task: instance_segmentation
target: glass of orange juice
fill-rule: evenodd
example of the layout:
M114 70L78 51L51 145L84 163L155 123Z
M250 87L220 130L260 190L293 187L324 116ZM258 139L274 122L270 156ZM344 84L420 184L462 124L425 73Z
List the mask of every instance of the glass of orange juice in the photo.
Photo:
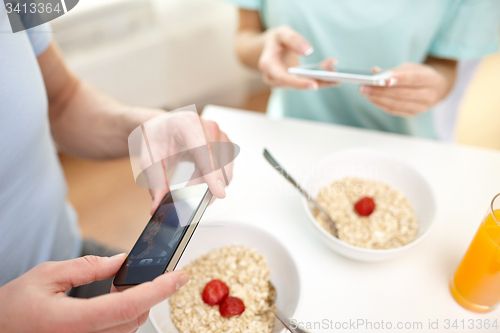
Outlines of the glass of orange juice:
M450 283L450 289L453 296L457 302L465 308L472 311L482 313L494 310L500 302L500 193L493 198L493 199L485 217L482 222L475 236Z

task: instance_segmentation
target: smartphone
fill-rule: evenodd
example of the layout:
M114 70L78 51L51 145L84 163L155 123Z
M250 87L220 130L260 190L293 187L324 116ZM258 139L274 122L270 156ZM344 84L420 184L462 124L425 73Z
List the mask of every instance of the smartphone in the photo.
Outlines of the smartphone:
M212 197L206 183L170 191L163 199L125 260L114 279L113 283L117 289L123 289L146 282L151 281L160 275L174 270L180 258L196 229Z
M387 80L394 74L390 71L374 74L367 70L360 70L344 69L340 68L335 71L328 71L322 68L318 65L305 65L307 66L293 67L289 68L288 72L295 75L305 77L326 81L337 82L354 83L367 85L380 86L387 86Z

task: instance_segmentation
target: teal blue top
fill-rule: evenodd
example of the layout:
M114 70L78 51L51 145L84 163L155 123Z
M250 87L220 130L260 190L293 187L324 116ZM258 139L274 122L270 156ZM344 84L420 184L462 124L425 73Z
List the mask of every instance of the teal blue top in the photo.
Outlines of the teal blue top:
M339 59L339 67L362 69L369 69L374 66L388 69L398 66L405 62L423 63L428 55L443 58L461 60L478 58L497 51L500 25L500 0L306 0L228 0L243 8L260 11L264 27L269 28L288 25L307 39L315 49L310 57L300 59L303 64L317 63L331 56ZM287 116L431 138L435 138L433 111L427 112L411 118L403 118L389 115L359 94L357 84L344 84L340 87L324 89L317 91L302 91L286 89L273 89L267 113L275 117Z

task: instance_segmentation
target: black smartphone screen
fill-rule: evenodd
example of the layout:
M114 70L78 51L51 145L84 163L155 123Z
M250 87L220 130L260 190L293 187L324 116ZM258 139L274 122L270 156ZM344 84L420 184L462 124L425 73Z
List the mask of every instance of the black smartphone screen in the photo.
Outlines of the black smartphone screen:
M160 204L127 257L114 280L115 286L134 285L153 280L160 275L164 273L185 234L189 227L195 212L198 208L203 200L208 190L207 186L203 184L171 191L165 195Z

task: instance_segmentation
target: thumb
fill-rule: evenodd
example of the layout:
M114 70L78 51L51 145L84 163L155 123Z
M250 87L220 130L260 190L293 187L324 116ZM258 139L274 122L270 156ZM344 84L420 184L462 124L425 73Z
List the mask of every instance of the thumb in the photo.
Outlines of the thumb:
M57 292L66 291L74 287L84 285L92 282L106 279L115 276L126 257L126 253L122 253L111 257L86 256L70 260L52 263L48 270L53 274L49 274L52 283L57 286Z

